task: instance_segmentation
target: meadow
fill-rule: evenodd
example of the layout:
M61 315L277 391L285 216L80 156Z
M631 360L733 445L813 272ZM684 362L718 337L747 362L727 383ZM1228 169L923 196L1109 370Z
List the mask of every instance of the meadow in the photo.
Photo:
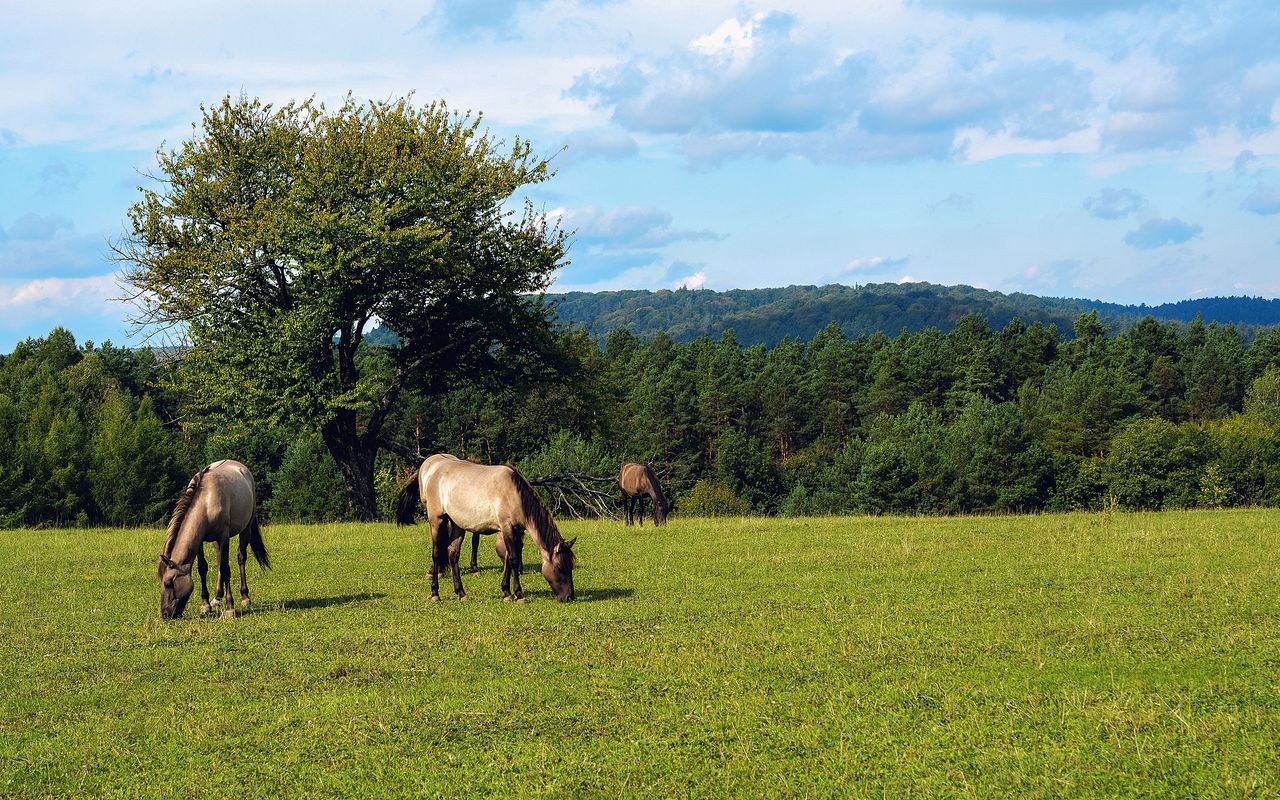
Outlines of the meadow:
M154 561L164 535L160 530L0 530L0 797L627 796L634 797L1027 796L1279 796L1280 787L1279 511L1237 511L944 518L673 519L667 528L627 529L615 522L564 523L565 535L578 537L577 603L556 604L536 570L527 570L528 606L500 602L492 538L482 542L480 575L463 575L471 600L428 603L426 527L362 524L264 527L275 570L264 575L250 562L251 613L235 619L198 617L198 598L177 623L160 620Z

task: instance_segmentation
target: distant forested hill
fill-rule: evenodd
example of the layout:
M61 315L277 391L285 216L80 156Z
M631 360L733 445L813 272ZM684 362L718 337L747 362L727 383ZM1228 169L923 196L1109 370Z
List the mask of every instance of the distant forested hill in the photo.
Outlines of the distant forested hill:
M1113 316L1142 317L1149 315L1157 319L1190 322L1199 314L1206 322L1234 323L1240 326L1268 326L1280 324L1280 299L1268 299L1260 297L1210 297L1151 306L1142 305L1128 306L1089 300L1078 301L1085 306L1098 309L1100 314Z
M690 341L705 333L714 337L731 328L742 343L773 345L788 336L806 341L833 321L850 337L884 331L891 335L935 326L945 332L966 314L981 313L993 329L1001 329L1016 316L1026 323L1054 324L1069 338L1076 317L1094 308L1113 331L1126 329L1147 314L1159 319L1190 321L1200 312L1207 322L1235 323L1249 327L1280 324L1280 300L1242 297L1189 300L1158 306L1131 306L1076 299L1047 298L1022 293L1007 294L970 287L913 283L893 284L802 286L717 292L707 290L580 292L547 295L563 321L584 327L597 337L624 326L640 337L649 337L661 330L676 341Z
M1113 334L1125 330L1147 315L1162 321L1192 321L1198 313L1207 322L1234 323L1248 339L1255 328L1280 324L1280 300L1249 297L1219 297L1188 300L1155 306L1114 304L1091 300L1051 298L1019 293L1007 294L972 287L911 283L907 284L829 285L719 291L703 290L632 290L547 294L562 321L585 328L598 339L623 326L645 340L662 330L675 341L689 342L704 334L714 337L731 328L741 343L773 346L787 336L806 342L833 321L850 337L883 331L890 335L935 327L946 333L966 314L981 313L993 329L1000 330L1016 317L1028 324L1056 325L1064 338L1072 338L1075 318L1094 309ZM370 333L369 342L379 345L394 342L394 335L381 328Z

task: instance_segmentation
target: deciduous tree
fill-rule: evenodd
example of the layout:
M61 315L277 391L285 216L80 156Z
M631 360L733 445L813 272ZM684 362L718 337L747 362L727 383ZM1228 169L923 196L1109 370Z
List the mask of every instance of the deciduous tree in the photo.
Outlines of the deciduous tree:
M511 208L516 191L549 178L548 164L518 138L509 147L482 130L480 117L455 114L439 103L417 106L410 100L360 103L350 97L336 109L311 100L277 107L241 96L204 109L190 139L158 154L158 184L129 209L130 235L117 246L141 310L136 321L145 326L176 327L191 343L182 369L195 417L216 423L219 419L308 425L317 430L348 484L358 516L375 517L374 462L385 422L405 388L415 383L434 390L449 386L458 376L491 373L517 361L536 370L553 347L548 311L529 296L543 291L564 258L566 237L526 200L522 212ZM362 346L366 331L379 320L399 334L398 344L373 351Z

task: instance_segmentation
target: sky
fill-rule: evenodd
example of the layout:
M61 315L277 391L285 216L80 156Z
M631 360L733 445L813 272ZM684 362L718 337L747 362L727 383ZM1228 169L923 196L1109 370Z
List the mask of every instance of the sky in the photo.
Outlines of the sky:
M641 0L444 0L376 5L293 2L73 3L0 1L0 353L61 324L82 340L139 345L112 255L158 150L192 136L201 105L244 94L269 101L415 98L481 113L487 127L502 138L526 137L556 168L556 176L528 193L536 206L574 233L568 264L558 274L552 291L687 287L721 289L809 284L925 281L1040 294L1148 304L1212 295L1280 296L1280 5L1272 0L871 0L744 2Z

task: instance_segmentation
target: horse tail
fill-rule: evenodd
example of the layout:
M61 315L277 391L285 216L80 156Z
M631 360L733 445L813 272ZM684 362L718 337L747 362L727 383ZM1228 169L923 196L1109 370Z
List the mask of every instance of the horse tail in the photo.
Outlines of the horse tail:
M410 479L400 492L397 499L395 514L395 521L398 526L412 525L417 508L421 500L419 480L420 467L415 469Z
M265 570L271 569L270 558L261 534L258 517L255 513L245 530L241 535L247 542L258 564Z

